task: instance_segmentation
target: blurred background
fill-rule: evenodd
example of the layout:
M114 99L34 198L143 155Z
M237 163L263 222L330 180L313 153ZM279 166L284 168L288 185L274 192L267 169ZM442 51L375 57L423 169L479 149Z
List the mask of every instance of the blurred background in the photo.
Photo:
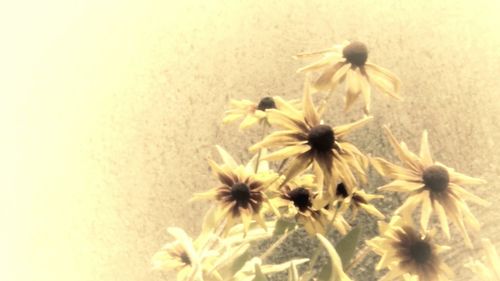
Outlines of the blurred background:
M245 98L257 100L266 95L280 95L290 99L300 97L303 77L294 71L306 62L290 58L298 52L322 49L345 39L361 40L369 46L371 61L393 70L403 81L404 102L396 102L374 92L372 113L376 118L367 127L353 134L350 140L364 152L395 159L380 129L383 124L389 124L395 134L416 151L422 130L428 129L435 158L461 172L486 179L488 184L474 188L473 192L495 203L489 208L470 206L483 224L481 237L489 237L498 245L498 204L500 121L499 85L500 63L499 0L457 1L170 1L50 1L3 2L0 14L1 45L0 50L1 139L0 254L0 280L173 280L173 276L150 271L150 258L169 238L164 230L169 226L179 226L195 237L202 216L208 205L203 202L187 203L192 194L212 187L216 183L209 173L206 157L213 154L214 144L224 145L238 160L248 161L246 148L260 138L258 130L238 132L236 125L221 126L221 118L230 98ZM453 247L445 259L457 274L457 280L476 280L462 265L473 253L464 251L458 236L450 242ZM347 115L341 112L342 95L336 95L325 118L331 125L352 121L361 116L361 102ZM365 276L361 280L375 280L372 263L378 259L371 255L355 271ZM393 210L402 198L387 193L387 197L376 205L387 212ZM374 235L374 219L360 217L359 222L367 224L366 238ZM370 191L385 181L372 172ZM290 243L303 240L299 234Z

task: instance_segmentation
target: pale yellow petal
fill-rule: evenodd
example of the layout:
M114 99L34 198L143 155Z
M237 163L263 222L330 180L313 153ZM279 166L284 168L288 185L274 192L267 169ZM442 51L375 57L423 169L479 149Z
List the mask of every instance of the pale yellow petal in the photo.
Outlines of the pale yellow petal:
M429 196L429 191L425 190L422 193L422 197L421 216L420 223L422 228L424 232L428 230L428 225L432 211L433 207L432 209L431 202Z
M456 184L450 182L449 186L454 192L462 198L468 200L469 200L477 204L482 206L487 207L491 205L491 202L489 202L469 192L460 186Z
M323 73L313 85L315 89L320 91L323 90L333 90L337 85L345 76L348 70L350 69L351 65L343 60L339 62L326 69Z
M363 126L368 122L374 118L371 116L369 117L365 117L357 121L347 124L334 127L334 129L335 137L340 138L344 137L348 134L357 129Z
M240 124L239 127L240 130L246 129L258 123L259 119L253 115L247 115Z
M439 202L435 202L434 205L436 212L437 212L441 227L447 239L449 239L451 238L449 229L449 225L447 217L444 209Z
M365 76L359 73L358 75L360 79L361 91L365 104L365 109L364 107L365 114L369 114L370 113L371 105L371 88L367 79Z
M306 78L304 84L304 88L303 101L304 109L303 107L305 120L311 128L315 126L320 124L320 118L314 106L311 95L311 87L310 82L308 78Z
M287 158L288 158L308 152L312 148L308 145L304 144L302 145L298 145L288 146L283 148L279 150L266 155L261 159L271 161Z
M420 156L422 161L425 166L429 166L433 165L433 162L430 149L429 147L428 138L428 134L427 130L424 130L422 134L422 136L420 150L419 156Z
M282 187L285 184L290 180L308 168L308 166L312 164L312 160L310 156L307 154L303 154L298 156L294 159L291 162L284 173L284 174L286 178L285 179L281 184Z
M395 180L385 185L377 188L379 189L377 190L386 191L405 192L409 192L417 190L425 186L422 182L412 182L404 180Z
M232 168L236 168L238 165L236 161L234 159L225 149L218 145L216 145L216 148L224 163L225 164Z

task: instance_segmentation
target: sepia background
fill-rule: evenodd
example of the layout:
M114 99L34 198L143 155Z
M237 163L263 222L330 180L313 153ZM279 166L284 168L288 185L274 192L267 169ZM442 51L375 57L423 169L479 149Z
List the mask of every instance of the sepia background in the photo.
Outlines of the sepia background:
M179 226L195 237L202 216L208 205L203 202L187 203L192 194L213 187L215 180L211 177L206 161L215 144L223 145L241 161L249 160L246 148L260 138L258 130L238 132L236 125L221 126L221 118L230 98L258 99L266 95L279 95L289 98L300 97L303 77L294 71L305 62L291 59L297 52L321 49L346 39L356 39L369 44L371 60L394 71L404 83L402 103L374 93L372 114L376 117L367 127L353 134L350 140L365 152L394 159L391 150L380 129L383 124L389 124L397 136L416 150L422 130L429 129L431 147L436 158L461 172L486 179L488 184L474 188L474 192L495 203L489 209L471 205L483 225L481 236L489 237L498 245L498 207L500 120L499 86L500 62L499 2L495 0L458 1L159 1L51 1L24 1L2 8L0 23L2 42L0 49L2 143L1 148L2 178L0 203L0 280L173 280L174 276L150 271L150 258L169 238L164 230L169 226ZM460 236L450 241L453 248L445 259L457 273L457 280L475 280L462 265L472 253L463 251ZM340 111L342 95L335 95L326 118L330 124L349 122L361 116L360 103L347 116ZM386 198L376 205L387 212L392 211L402 198L386 193ZM360 272L372 272L374 255L356 269ZM359 218L368 225L366 237L374 234L372 219ZM373 173L371 190L384 181ZM289 242L296 246L303 237L299 234ZM374 280L373 274L369 273L362 280Z

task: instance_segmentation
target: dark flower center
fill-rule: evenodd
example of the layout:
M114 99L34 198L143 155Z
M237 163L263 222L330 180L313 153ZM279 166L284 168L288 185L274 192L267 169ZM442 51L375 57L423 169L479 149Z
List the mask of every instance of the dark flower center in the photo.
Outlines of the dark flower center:
M449 173L443 166L434 165L425 169L423 173L423 179L425 186L433 192L439 193L447 189L449 182Z
M410 247L410 254L414 261L415 261L420 264L427 262L431 256L432 252L431 247L428 242L427 242L423 240L421 240L414 242Z
M348 193L346 187L344 183L339 183L336 188L336 194L337 196L341 196L343 198L347 198L349 194Z
M233 199L237 202L239 206L246 206L250 200L250 196L251 196L249 187L246 184L242 183L235 183L231 188L231 195Z
M288 195L291 199L296 207L301 211L305 211L307 208L312 206L312 203L310 199L310 194L309 192L306 188L300 187L289 192Z
M265 97L261 99L257 107L258 110L264 111L268 109L272 109L276 108L276 106L275 102L272 97Z
M343 48L343 55L349 63L359 67L363 66L367 60L368 55L368 51L366 45L363 43L355 41Z
M181 262L182 262L187 265L191 265L191 262L189 257L186 252L183 251L180 256Z
M320 152L324 152L328 151L332 149L334 145L335 138L333 130L330 126L326 125L317 125L310 130L308 137L308 142L311 147L315 150Z

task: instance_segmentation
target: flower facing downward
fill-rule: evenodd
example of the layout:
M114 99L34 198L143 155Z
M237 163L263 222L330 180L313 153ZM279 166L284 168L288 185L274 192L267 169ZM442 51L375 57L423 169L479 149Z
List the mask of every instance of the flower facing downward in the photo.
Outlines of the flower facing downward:
M369 194L361 190L356 187L349 193L346 187L343 183L337 184L336 193L336 197L342 200L342 205L341 209L344 211L349 208L353 211L353 218L355 218L360 209L380 219L384 219L385 217L378 209L369 202L374 199L380 199L384 196L380 195Z
M420 152L418 156L408 150L405 143L399 144L388 128L384 127L386 134L397 155L404 165L403 167L395 165L381 158L372 158L372 164L381 175L391 178L392 182L379 188L381 190L401 192L408 192L409 196L402 206L397 209L395 213L412 212L421 202L421 216L420 223L422 228L426 230L433 210L437 213L442 229L447 237L450 238L448 219L458 226L468 246L473 247L467 231L467 227L479 231L479 223L469 210L466 199L482 205L489 205L486 201L465 190L459 185L466 184L481 184L485 181L461 174L438 162L433 161L429 147L427 134L425 130L422 136Z
M369 113L371 101L371 89L370 84L374 86L381 92L395 98L400 99L399 94L401 82L393 73L386 69L371 63L368 60L368 51L367 46L363 43L355 41L337 45L332 48L317 52L300 54L295 57L318 55L323 55L323 57L317 61L299 69L298 72L305 72L318 70L321 71L319 78L315 81L314 86L317 90L332 90L339 84L345 80L346 82L346 103L345 110L348 110L357 98L362 94L365 104L365 112Z
M404 224L400 217L396 216L391 219L390 225L379 220L379 229L380 235L367 241L367 245L376 253L382 257L375 269L380 270L387 267L390 271L379 281L387 281L395 279L399 277L403 277L407 280L432 281L448 280L453 274L451 270L447 265L443 263L438 255L442 252L448 249L448 247L438 245L433 242L430 236L426 235L422 235L409 225ZM411 279L417 277L419 279Z
M273 109L278 108L274 98L269 96L263 98L257 103L247 100L231 100L230 103L233 108L225 112L225 116L223 120L224 123L229 123L237 120L243 118L243 120L238 127L241 129L245 129L254 125L261 121L266 121L266 111L269 109Z
M310 85L306 81L303 99L303 110L298 110L288 103L283 102L284 110L269 110L268 114L271 122L284 128L284 130L273 132L258 143L252 146L249 150L254 151L264 147L281 147L283 148L267 155L262 159L269 160L278 160L288 158L292 159L284 174L286 178L283 184L306 169L312 164L318 167L326 187L342 180L352 186L356 183L354 172L364 180L364 171L365 157L355 146L343 140L346 135L367 123L372 117L366 117L353 123L334 127L320 122L320 116L314 106L310 93Z
M486 256L483 258L484 262L476 260L469 262L465 266L472 270L476 275L480 277L482 281L500 281L500 259L494 246L489 239L482 239L483 250L486 252Z
M155 254L152 261L154 269L161 270L177 270L177 280L187 280L190 278L195 278L191 280L203 280L202 276L201 259L195 249L195 247L190 237L180 228L170 227L167 231L176 239L175 241L165 245L162 249Z
M256 174L254 172L256 156L245 166L237 165L233 158L223 149L217 145L217 148L225 164L219 165L209 159L209 163L213 171L220 181L220 186L203 193L195 194L194 199L215 199L219 205L216 222L227 218L226 229L229 229L237 220L241 220L244 226L244 233L248 232L252 219L264 228L267 228L263 218L263 204L267 204L269 208L277 213L274 207L269 204L269 200L264 192L276 176L266 170L266 163L260 163L263 171Z
M311 175L303 175L298 177L281 187L278 197L271 199L274 206L281 209L285 208L284 217L295 217L296 220L311 236L318 233L325 234L328 224L332 223L335 228L342 234L346 234L350 227L341 214L337 214L334 221L332 221L334 215L328 207L328 201L320 198L315 190L314 177Z

